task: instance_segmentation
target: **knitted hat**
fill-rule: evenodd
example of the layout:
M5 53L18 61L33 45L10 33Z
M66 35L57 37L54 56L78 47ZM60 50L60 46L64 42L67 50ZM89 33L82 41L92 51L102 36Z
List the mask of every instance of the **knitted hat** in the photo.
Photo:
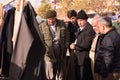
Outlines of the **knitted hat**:
M74 10L69 10L67 13L67 17L70 18L74 16L75 18L77 16L77 12Z
M77 19L86 19L84 20L88 19L88 17L85 11L83 10L81 10L78 12Z
M57 14L55 10L48 10L45 15L46 20L47 18L51 18L56 17Z

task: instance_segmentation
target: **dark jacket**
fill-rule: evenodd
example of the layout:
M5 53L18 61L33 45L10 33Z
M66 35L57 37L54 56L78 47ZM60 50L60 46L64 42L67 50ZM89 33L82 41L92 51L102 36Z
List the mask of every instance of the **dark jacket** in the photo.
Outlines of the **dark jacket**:
M85 27L82 31L78 31L76 35L77 36L77 40L75 48L76 52L77 60L77 64L79 65L83 65L84 63L85 56L86 57L88 57L90 48L91 48L92 41L95 34L95 33L92 27L88 22Z
M92 73L90 64L89 51L91 47L92 41L95 35L95 33L91 25L87 22L87 23L83 29L83 30L77 32L76 37L77 35L77 41L75 47L75 52L76 50L75 55L75 62L78 67L79 65L79 69L77 70L76 71L77 75L76 73L77 76L79 72L82 76L82 80L93 80L92 77ZM75 80L79 80L81 79L77 79ZM79 76L80 78L80 75Z
M101 76L105 77L110 73L116 72L120 72L120 36L114 28L113 29L106 33L106 34L99 37L96 50L95 61L95 72L99 73Z
M75 75L74 62L74 55L73 50L69 49L70 53L70 54L69 58L68 56L66 57L70 60L67 60L68 62L66 70L67 70L66 76L66 80L77 80L75 79ZM76 37L75 33L76 33L79 27L78 26L77 21L76 24L71 24L73 23L69 21L67 24L67 28L69 32L69 35L70 39L69 37L70 43L70 44L75 42Z
M13 33L14 21L15 8L14 7L12 8L6 12L3 24L3 27L1 36L0 51L0 63L4 63L2 65L2 74L7 77L8 77L9 72L9 68L12 54L13 48L12 37Z
M67 28L69 32L70 39L70 43L74 43L76 38L75 32L76 33L78 29L78 27L77 23L75 24L70 23L72 22L68 22Z

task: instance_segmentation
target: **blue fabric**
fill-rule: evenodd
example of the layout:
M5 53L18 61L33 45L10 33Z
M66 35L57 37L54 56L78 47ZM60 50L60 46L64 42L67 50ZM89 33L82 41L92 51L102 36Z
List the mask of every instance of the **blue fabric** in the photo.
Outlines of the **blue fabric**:
M12 6L8 4L9 5L5 6L5 12L6 12L12 8Z
M108 16L112 19L110 20L116 20L118 18L115 16Z

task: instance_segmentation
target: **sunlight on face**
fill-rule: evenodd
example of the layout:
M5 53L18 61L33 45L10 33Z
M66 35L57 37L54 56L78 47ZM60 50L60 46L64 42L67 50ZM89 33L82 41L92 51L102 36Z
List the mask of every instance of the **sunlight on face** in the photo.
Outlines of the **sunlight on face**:
M80 27L84 27L87 21L82 19L78 19L77 22Z
M100 33L103 34L104 34L104 25L100 24L98 25Z
M95 18L93 21L92 19L92 26L95 32L97 33L101 32L99 30L98 22Z

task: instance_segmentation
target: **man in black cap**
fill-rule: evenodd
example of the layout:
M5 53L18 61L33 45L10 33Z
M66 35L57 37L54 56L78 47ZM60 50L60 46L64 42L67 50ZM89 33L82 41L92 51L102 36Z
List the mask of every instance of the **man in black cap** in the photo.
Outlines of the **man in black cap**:
M73 49L74 49L75 55L75 62L76 66L75 64L76 76L76 80L93 80L91 69L90 62L89 53L91 46L93 38L95 34L95 33L92 27L89 23L90 22L87 22L88 17L84 10L80 10L78 13L77 17L77 21L79 28L76 34L76 38L75 42L70 45L70 48Z
M48 10L46 13L45 18L46 16L46 21L40 24L40 27L39 27L42 34L44 43L46 47L46 51L44 59L45 61L45 69L46 77L47 79L45 80L63 80L65 77L65 66L64 68L65 64L64 60L65 62L66 51L69 43L68 42L69 39L67 38L69 38L68 31L67 31L65 23L61 20L59 20L56 18L57 14L55 10Z

